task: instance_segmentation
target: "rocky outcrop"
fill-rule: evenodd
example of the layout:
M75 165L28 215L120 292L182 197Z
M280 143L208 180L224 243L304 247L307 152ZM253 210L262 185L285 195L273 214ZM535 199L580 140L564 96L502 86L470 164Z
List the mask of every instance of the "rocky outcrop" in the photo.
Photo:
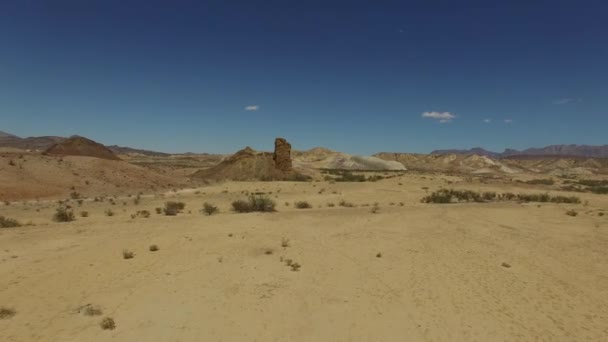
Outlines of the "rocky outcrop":
M47 155L70 156L86 156L112 160L121 160L113 152L103 145L86 138L78 136L73 136L53 145L43 153Z
M284 139L278 137L275 141L275 149L274 153L266 152L258 152L248 147L235 153L216 166L206 169L201 169L190 176L194 179L199 179L207 181L223 181L227 180L244 181L253 181L257 180L268 181L297 181L308 180L309 177L301 174L292 168L291 151L291 145Z
M286 139L282 138L275 138L275 148L274 152L273 159L275 163L275 167L279 170L284 171L291 171L292 169L291 150L291 146Z

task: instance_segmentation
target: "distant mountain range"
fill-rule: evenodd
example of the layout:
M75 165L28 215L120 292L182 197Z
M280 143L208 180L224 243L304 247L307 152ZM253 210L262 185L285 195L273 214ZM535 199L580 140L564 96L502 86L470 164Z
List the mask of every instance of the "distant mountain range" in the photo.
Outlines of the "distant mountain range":
M529 157L533 156L540 157L577 157L608 158L608 145L597 146L583 145L552 145L541 148L530 148L521 151L513 149L507 149L503 152L494 152L478 147L466 150L456 149L434 150L430 154L439 155L453 154L464 155L478 155L493 158L500 158ZM50 136L32 137L22 138L12 134L0 131L0 147L10 147L28 150L33 150L44 151L53 145L68 139L64 137ZM171 154L147 150L112 145L107 147L115 154L138 154L150 156L168 156Z
M553 156L558 157L581 157L604 158L608 158L608 145L597 146L583 145L551 145L541 148L529 148L521 151L513 149L506 149L503 153L489 151L479 147L474 148L467 150L452 149L431 151L431 154L445 155L446 154L479 155L494 158L504 158L522 156L528 156L549 157Z
M67 140L68 138L56 136L46 136L22 138L12 134L0 131L0 147L9 147L27 150L31 150L44 151L54 145ZM150 156L169 156L170 154L159 152L113 145L106 148L110 149L114 154L130 154L135 153Z

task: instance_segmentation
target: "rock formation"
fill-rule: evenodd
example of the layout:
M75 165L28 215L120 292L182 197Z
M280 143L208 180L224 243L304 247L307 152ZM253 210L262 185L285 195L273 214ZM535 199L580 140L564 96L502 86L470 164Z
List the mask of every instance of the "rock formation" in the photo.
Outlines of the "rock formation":
M291 149L291 145L283 138L275 138L275 148L273 158L276 168L282 171L292 171Z

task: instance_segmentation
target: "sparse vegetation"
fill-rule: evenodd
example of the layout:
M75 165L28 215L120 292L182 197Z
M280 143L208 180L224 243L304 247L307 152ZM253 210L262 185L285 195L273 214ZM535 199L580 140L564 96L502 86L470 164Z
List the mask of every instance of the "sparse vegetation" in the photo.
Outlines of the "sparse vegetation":
M133 214L132 213L131 218L149 218L151 214L148 210L140 210Z
M566 213L566 215L574 217L578 215L578 212L574 210L568 210Z
M79 310L80 312L81 313L86 316L97 316L102 314L104 312L97 306L96 306L88 304L89 305L86 305Z
M531 180L525 181L525 183L533 185L554 185L555 181L552 179L533 179Z
M110 217L114 216L114 212L110 209L108 209L104 212L106 216Z
M343 207L347 207L351 208L356 206L353 203L345 201L346 200L342 200L339 202L339 206Z
M84 218L88 217L89 216L89 212L87 211L81 211L80 216Z
M53 216L53 220L56 222L70 222L75 220L75 217L73 211L68 209L68 208L62 206L62 207L57 208L55 213Z
M516 195L511 193L507 193L500 195L493 192L489 192L481 193L469 190L440 189L423 198L422 203L448 203L471 202L475 202L508 201L517 200L523 202L541 202L564 203L572 203L577 204L581 202L578 197L556 195L558 196L552 196L546 193L540 194L520 194Z
M21 225L17 220L9 218L3 217L5 216L0 216L0 228L9 228L20 227Z
M134 258L135 254L134 253L126 249L122 251L123 259L130 259Z
M202 212L207 215L210 216L220 211L218 207L206 202L203 205L203 207Z
M115 322L112 318L108 317L105 317L100 323L101 328L104 330L114 330L116 326L115 323Z
M380 208L378 203L376 203L378 202L374 203L370 211L375 214L379 212Z
M251 194L248 198L248 200L239 200L232 202L233 210L239 213L256 212L272 212L276 211L275 208L276 205L274 201L265 195L261 195Z
M181 202L169 201L165 203L165 207L163 210L165 215L168 216L175 216L182 211L185 207L185 203Z
M290 246L290 240L286 238L282 238L281 242L281 246L284 248L286 248Z
M309 203L305 201L297 201L299 202L295 202L294 205L297 209L308 209L312 208L312 205Z
M159 250L159 247L158 246L154 244L155 245L150 245L149 247L149 251L154 252Z
M12 308L4 307L0 307L0 319L6 319L11 318L16 315L16 310Z

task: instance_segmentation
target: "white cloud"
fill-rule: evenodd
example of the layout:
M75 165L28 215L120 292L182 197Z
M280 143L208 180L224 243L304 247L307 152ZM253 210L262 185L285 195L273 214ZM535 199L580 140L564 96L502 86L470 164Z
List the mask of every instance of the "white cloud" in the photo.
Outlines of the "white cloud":
M247 111L255 111L259 110L260 106L258 105L249 105L244 108Z
M558 99L554 101L553 102L554 105L563 105L571 103L581 102L583 101L579 98L576 99L572 98L561 98L563 99Z
M453 114L449 112L425 112L421 114L423 118L429 118L437 120L441 123L446 123L450 122L457 117Z
M487 118L482 121L485 123L490 123L493 121L491 119Z
M511 119L504 119L504 121L503 119L504 123L509 124L513 123L513 120Z

